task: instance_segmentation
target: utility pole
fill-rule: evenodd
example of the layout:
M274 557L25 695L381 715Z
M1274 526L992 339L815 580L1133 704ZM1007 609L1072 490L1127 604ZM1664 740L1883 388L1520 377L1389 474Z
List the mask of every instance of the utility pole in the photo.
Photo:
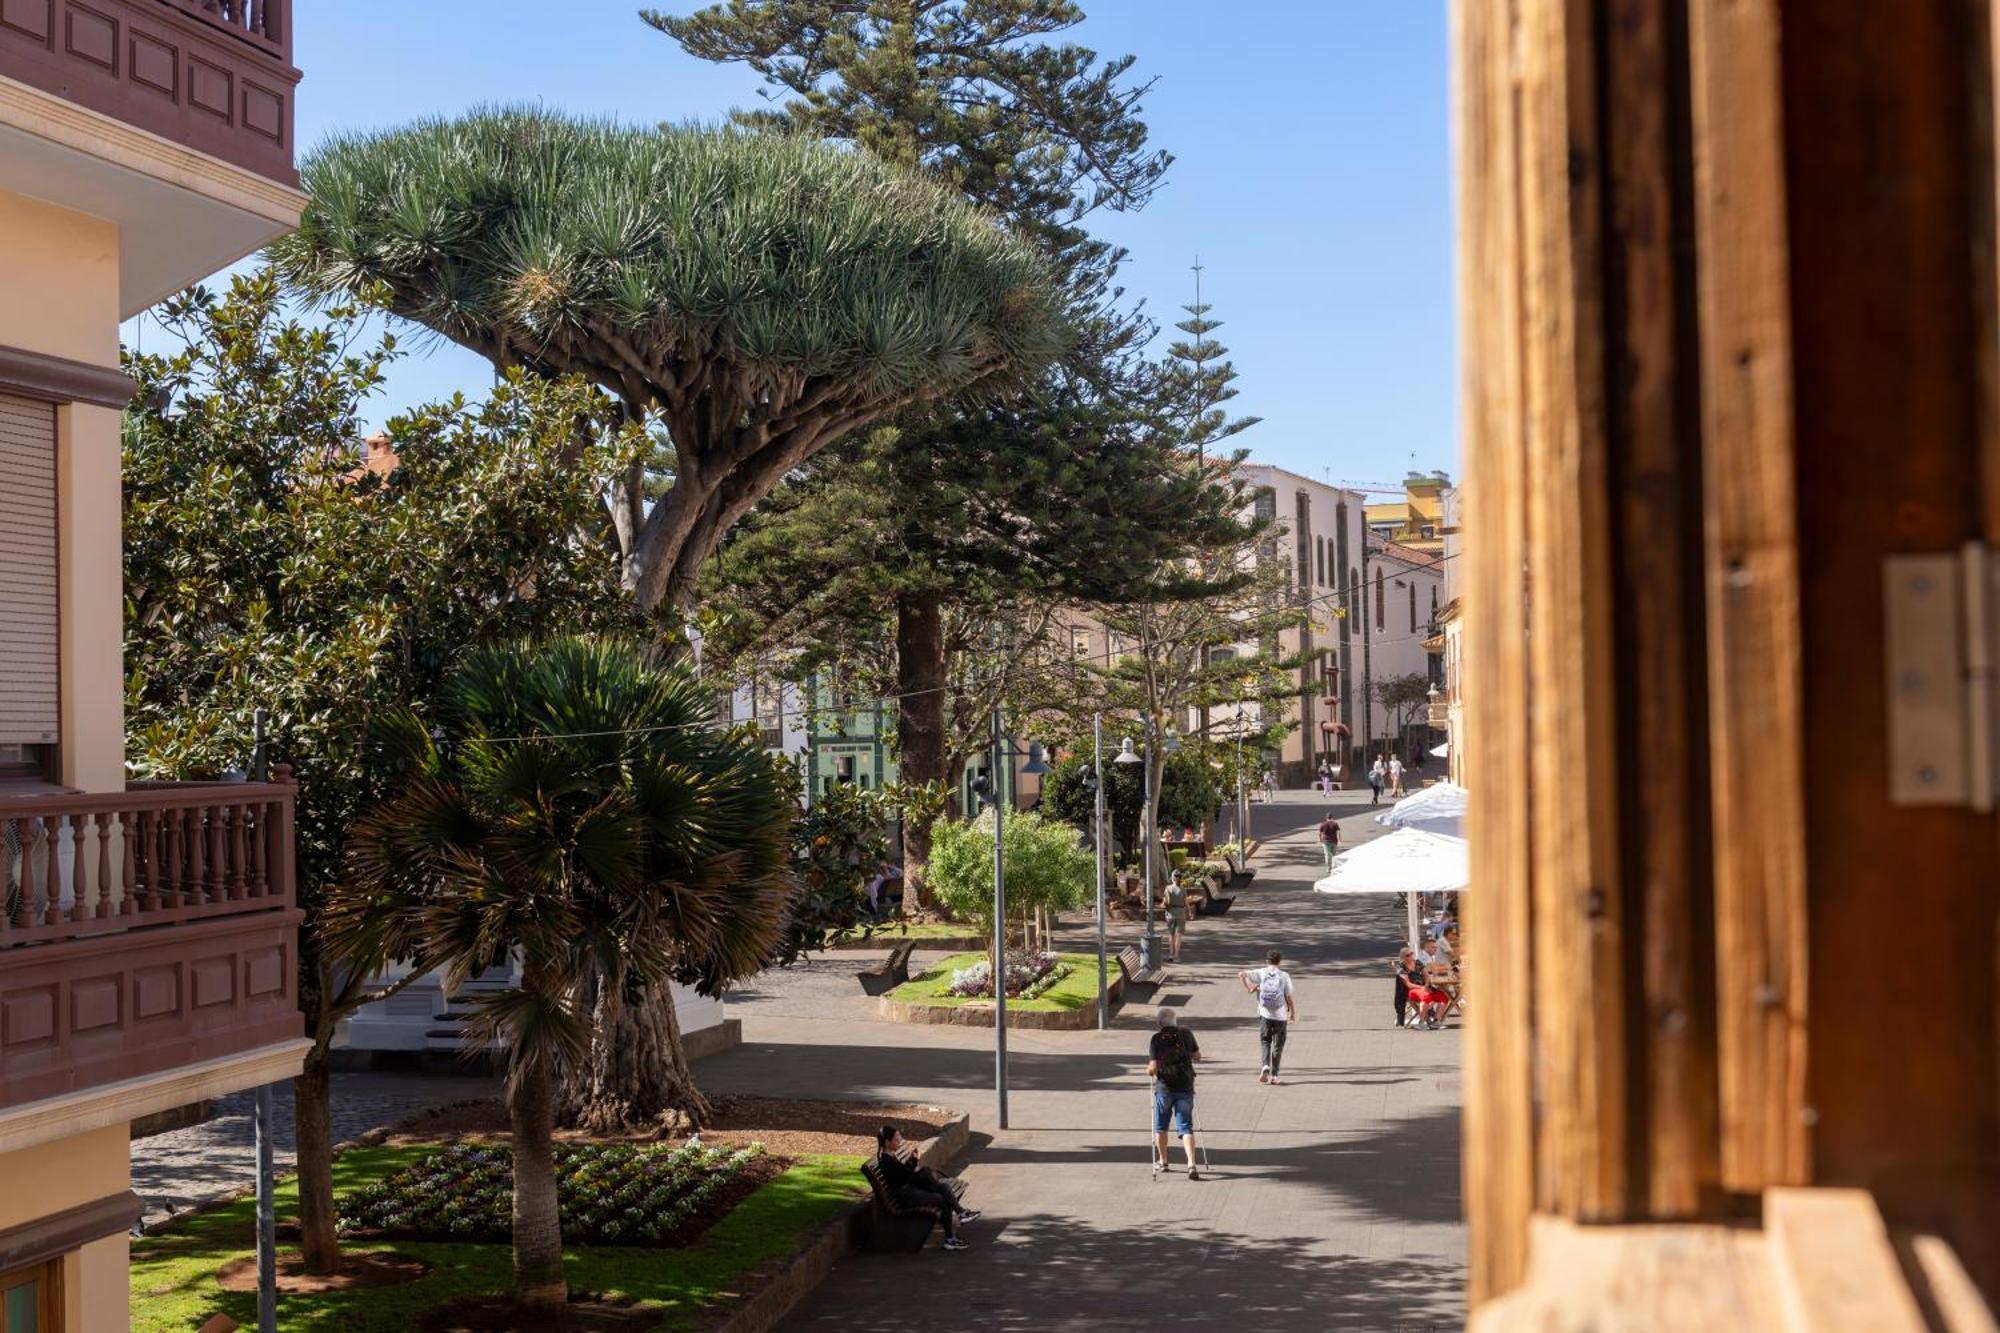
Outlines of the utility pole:
M1144 759L1144 809L1143 831L1146 841L1144 851L1144 887L1145 921L1142 943L1142 971L1150 977L1154 969L1155 941L1154 907L1156 849L1159 841L1157 812L1154 795L1156 784L1153 776L1158 744L1156 723L1149 710L1146 722L1146 749Z
M1365 771L1373 762L1373 748L1372 635L1375 601L1371 589L1369 565L1370 546L1367 529L1364 523L1361 547L1361 588L1363 679L1361 704L1364 736L1362 764Z
M992 975L995 994L995 1077L997 1125L1001 1130L1008 1128L1006 1017L1006 903L1004 885L1004 797L1000 777L1004 739L1002 734L1001 705L996 698L992 713L992 755L990 775L991 806L995 824L993 854L994 886L994 947L995 963Z
M1092 843L1095 863L1097 954L1099 989L1099 1030L1108 1028L1108 987L1106 921L1106 873L1105 800L1102 746L1102 717L1100 713L1093 716L1093 781L1094 815Z

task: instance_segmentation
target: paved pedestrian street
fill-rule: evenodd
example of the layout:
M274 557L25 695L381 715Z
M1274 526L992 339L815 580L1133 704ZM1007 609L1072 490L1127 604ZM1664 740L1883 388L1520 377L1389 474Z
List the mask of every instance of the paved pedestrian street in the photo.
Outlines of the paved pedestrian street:
M847 1330L1207 1328L1412 1330L1458 1328L1463 1320L1459 1125L1461 1086L1459 1031L1407 1032L1393 1028L1390 971L1402 921L1393 898L1331 899L1310 892L1321 862L1313 831L1325 801L1312 793L1281 793L1277 804L1252 808L1259 874L1228 915L1192 925L1181 965L1170 967L1153 1000L1127 1006L1107 1033L1010 1032L1010 1128L996 1129L991 1030L880 1022L852 977L866 955L831 955L804 969L766 975L730 1001L745 1026L745 1046L702 1063L702 1083L710 1092L794 1094L919 1101L971 1111L976 1145L965 1164L971 1203L986 1215L966 1228L972 1252L850 1256L789 1326ZM1147 1043L1158 1003L1177 1006L1203 1046L1196 1121L1207 1139L1215 1178L1149 1177ZM1289 1038L1282 1086L1260 1085L1255 1005L1234 977L1279 947L1296 982L1299 1017ZM1336 794L1349 841L1376 836L1365 792ZM1088 927L1078 924L1063 947L1087 948ZM1136 937L1136 927L1121 923L1114 947Z

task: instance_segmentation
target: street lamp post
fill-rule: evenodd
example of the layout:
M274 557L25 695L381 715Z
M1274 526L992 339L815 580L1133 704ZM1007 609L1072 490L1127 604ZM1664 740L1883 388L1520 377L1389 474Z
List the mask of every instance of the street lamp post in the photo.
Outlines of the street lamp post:
M1093 765L1090 782L1094 804L1092 835L1095 869L1097 952L1099 991L1099 1029L1108 1028L1108 977L1106 949L1105 800L1102 747L1102 716L1096 713L1093 719Z
M1001 779L1001 765L1013 757L1013 749L1002 731L1001 708L996 702L992 715L992 743L990 767L987 776L974 781L974 791L992 812L994 821L993 864L993 911L994 931L990 966L995 997L995 1082L997 1127L1008 1129L1006 1026L1006 902L1004 882L1004 813L1005 787ZM1052 771L1043 758L1043 747L1038 742L1030 746L1027 763L1021 770L1024 774L1043 775Z

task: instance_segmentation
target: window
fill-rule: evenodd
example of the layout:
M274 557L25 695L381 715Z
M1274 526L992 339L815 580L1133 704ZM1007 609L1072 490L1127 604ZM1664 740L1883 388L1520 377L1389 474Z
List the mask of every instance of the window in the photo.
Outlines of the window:
M54 1333L61 1328L59 1297L61 1284L59 1261L50 1261L33 1267L0 1275L0 1333Z
M48 403L0 394L0 527L0 639L8 648L0 657L0 777L51 777L59 726L55 407Z
M1087 659L1090 655L1090 640L1088 631L1083 629L1073 629L1071 633L1072 647L1072 654L1074 658L1080 660Z
M1384 573L1378 568L1375 579L1375 629L1380 630L1386 629L1386 599Z

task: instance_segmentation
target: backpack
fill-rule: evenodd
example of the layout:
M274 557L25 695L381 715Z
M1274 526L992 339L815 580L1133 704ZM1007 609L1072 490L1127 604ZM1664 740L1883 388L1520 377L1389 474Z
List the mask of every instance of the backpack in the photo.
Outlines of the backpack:
M1158 1059L1158 1079L1171 1089L1179 1090L1191 1086L1193 1078L1193 1066L1188 1054L1184 1035L1179 1028L1165 1029L1162 1035L1169 1037Z
M1284 975L1277 967L1269 967L1264 970L1259 982L1258 995L1260 1006L1274 1012L1282 1012L1285 992Z

